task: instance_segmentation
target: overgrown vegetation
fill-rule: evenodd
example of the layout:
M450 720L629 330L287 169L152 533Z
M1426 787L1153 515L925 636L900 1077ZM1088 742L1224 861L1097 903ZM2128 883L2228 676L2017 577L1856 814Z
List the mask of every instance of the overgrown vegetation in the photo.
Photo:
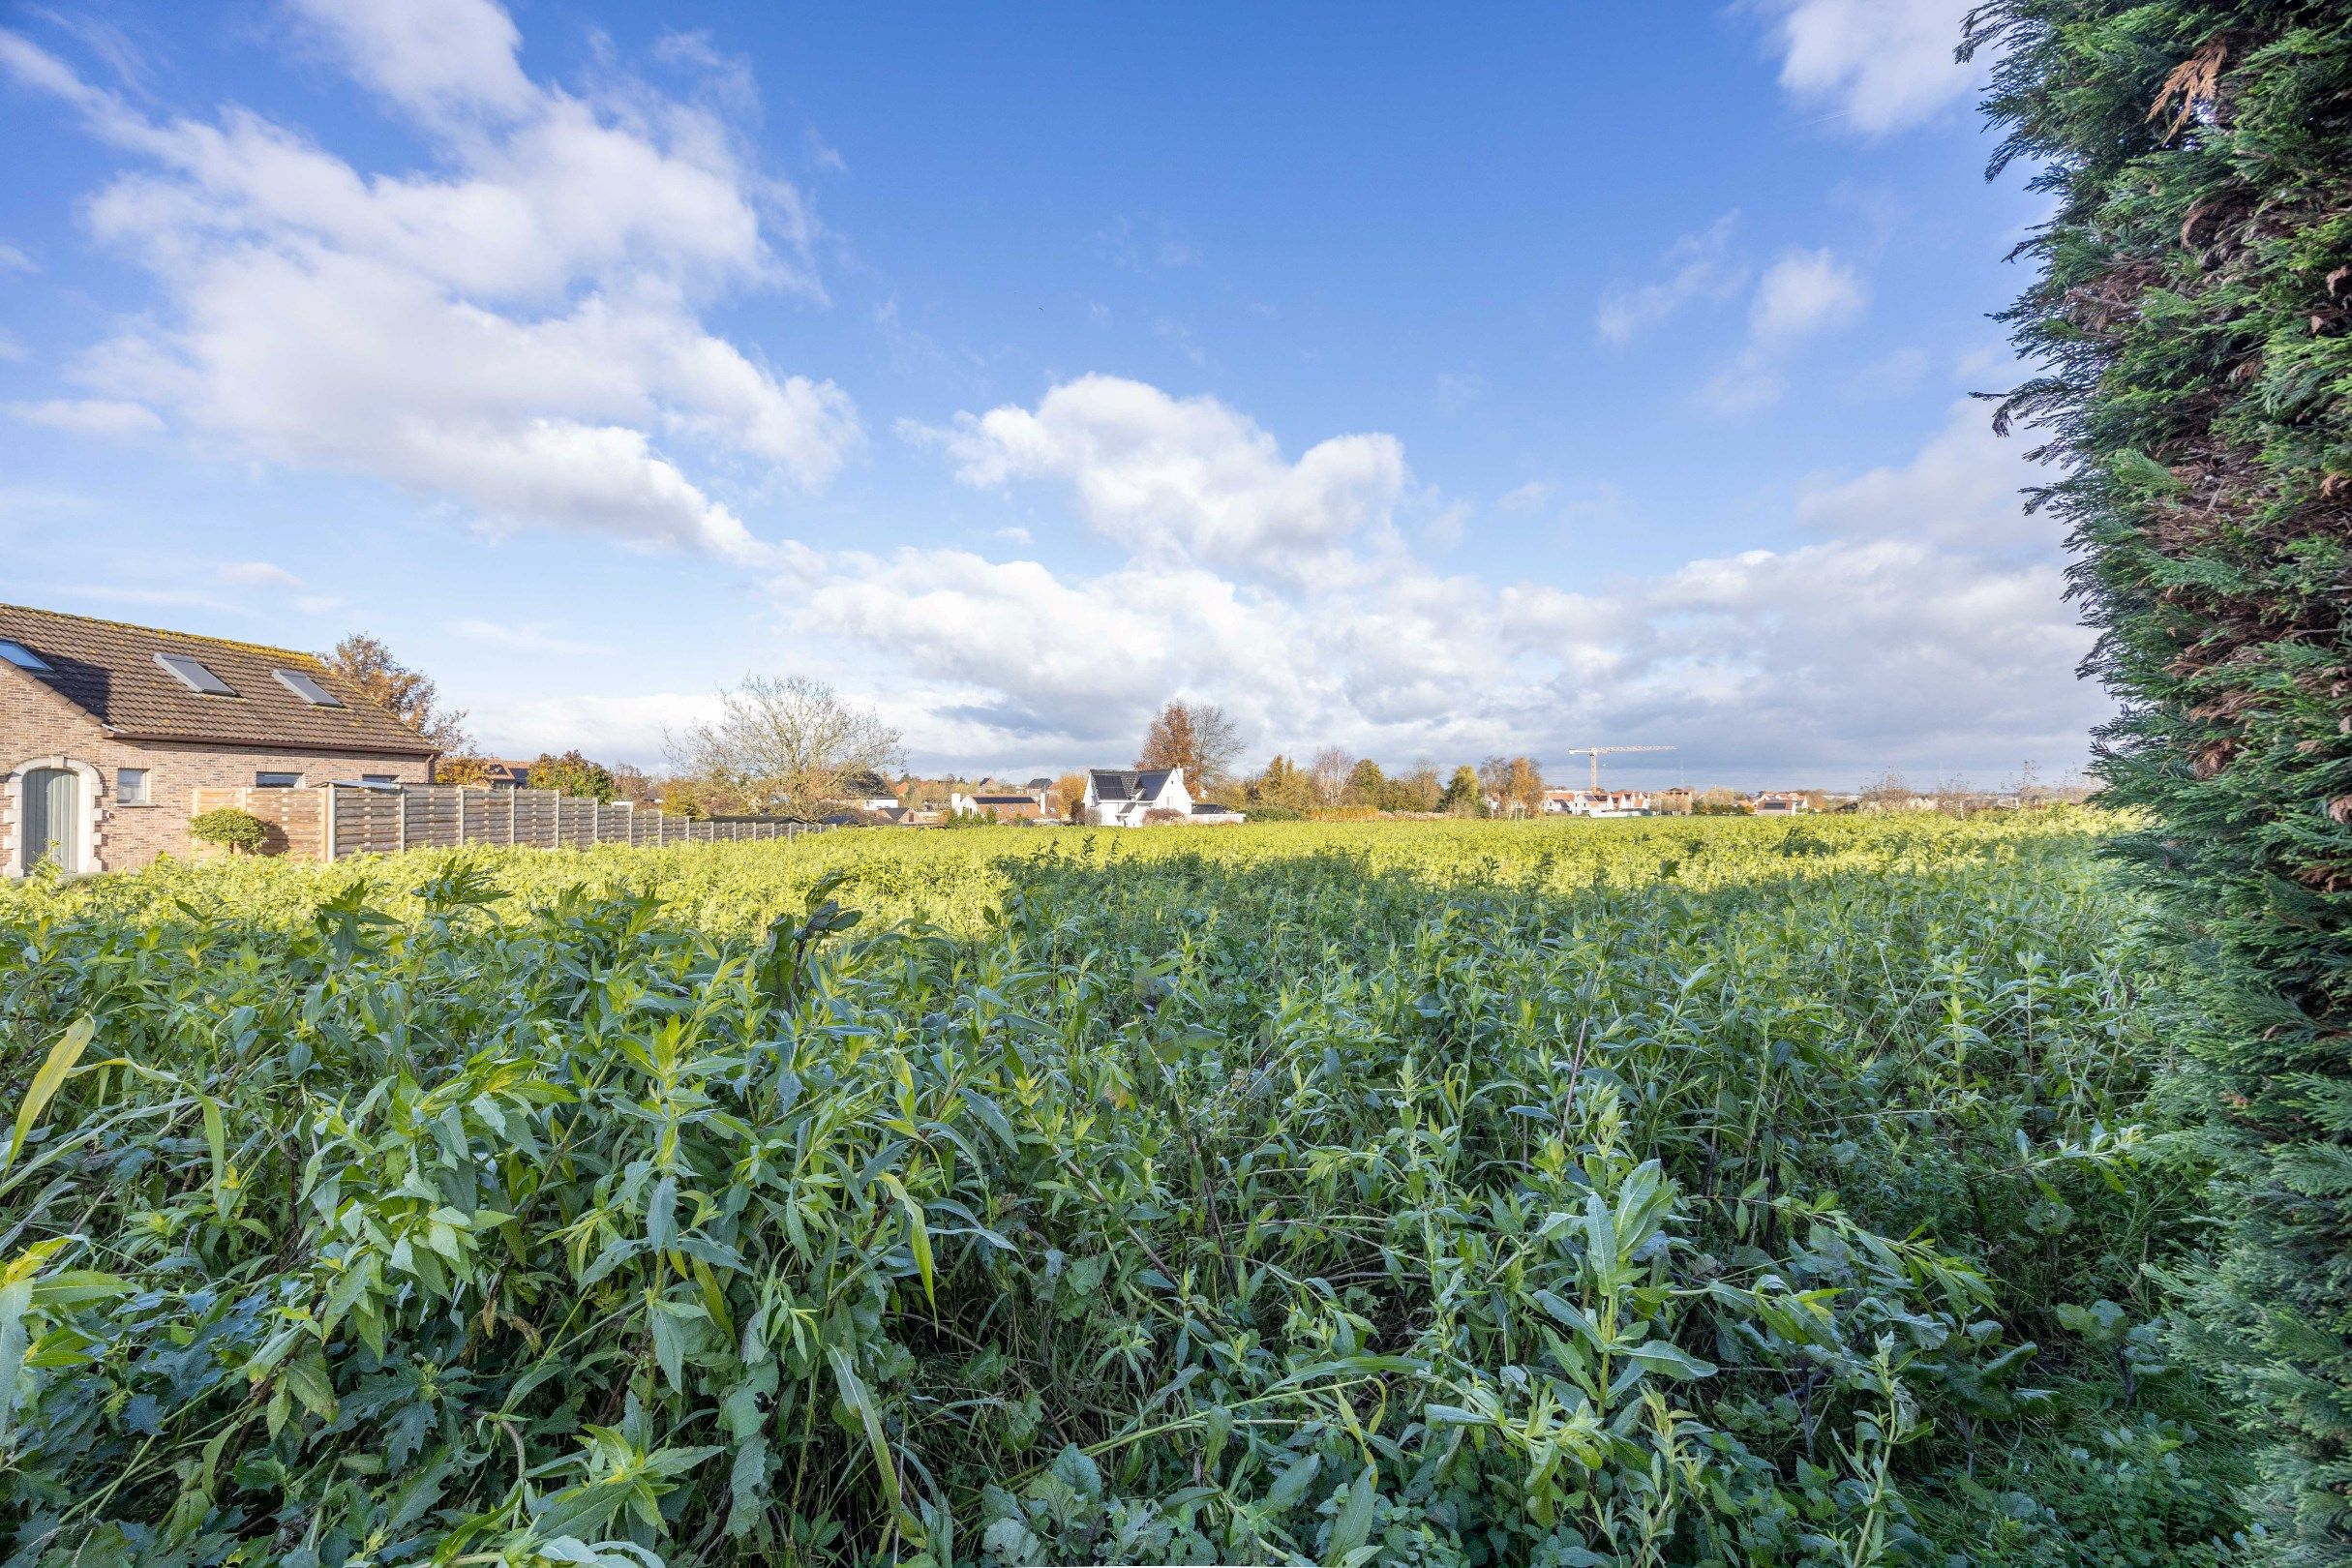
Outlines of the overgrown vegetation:
M2127 703L2104 748L2115 799L2151 810L2156 825L2130 846L2152 879L2169 892L2181 942L2212 984L2191 1041L2226 1182L2215 1204L2232 1227L2195 1280L2195 1352L2283 1443L2274 1465L2277 1558L2298 1563L2352 1560L2352 966L2346 963L2352 883L2352 660L2345 620L2352 568L2352 12L2337 0L2254 4L2192 0L1998 0L1972 18L1978 43L2005 50L1990 109L2011 134L1999 162L2027 158L2062 206L2026 248L2041 274L2012 314L2020 346L2044 372L2009 399L2004 416L2042 422L2066 471L2048 497L2082 551L2076 585L2105 635L2093 664Z
M0 1009L19 1107L0 1176L0 1487L12 1563L755 1562L2188 1563L2231 1558L2233 1450L2206 1429L2212 1395L2167 1360L2155 1274L2183 1249L2201 1170L2171 1157L2146 1092L2179 996L2141 940L2139 906L2097 862L2103 820L2058 812L2031 819L1238 828L1215 834L988 830L638 851L428 853L353 869L250 860L0 890Z

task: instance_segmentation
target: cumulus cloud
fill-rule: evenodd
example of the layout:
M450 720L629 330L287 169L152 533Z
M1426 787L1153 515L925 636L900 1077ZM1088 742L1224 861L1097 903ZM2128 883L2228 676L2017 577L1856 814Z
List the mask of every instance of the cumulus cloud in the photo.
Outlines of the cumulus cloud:
M1013 766L1126 756L1151 709L1173 694L1217 700L1235 715L1258 754L1338 743L1395 762L1618 740L1676 743L1699 778L1714 769L1835 783L1883 768L2000 769L2025 756L2077 759L2106 702L2071 676L2090 640L2064 604L2061 560L2047 527L2021 517L2022 456L1987 434L1980 410L1966 403L1903 461L1862 472L1821 475L1793 499L1786 522L1797 544L1729 552L1656 573L1568 586L1448 573L1414 552L1404 531L1320 525L1298 534L1317 549L1315 569L1282 578L1250 570L1253 558L1200 547L1284 536L1230 518L1296 515L1260 498L1302 482L1254 422L1223 405L1115 382L1128 422L1076 414L1050 393L1035 407L970 416L930 437L972 484L1040 478L1059 483L1121 556L1101 570L1068 570L954 548L805 554L773 597L797 641L866 653L911 675L892 701L910 735L950 754ZM1122 431L1139 419L1153 433L1148 463L1128 439L1091 439L1101 423ZM1202 450L1246 454L1224 465L1201 460Z
M753 559L767 555L738 516L687 470L699 459L821 487L861 437L851 398L829 381L776 371L702 325L702 305L741 288L781 287L820 297L809 254L811 226L794 189L747 163L732 126L710 109L628 81L579 94L524 73L513 20L490 0L296 0L310 45L421 133L435 151L430 168L371 174L293 129L233 107L210 117L153 118L19 35L0 30L0 73L66 104L132 164L86 203L92 232L152 273L162 297L154 321L89 347L72 369L98 401L142 406L174 426L276 463L375 477L505 528L549 526Z
M1854 319L1866 305L1867 295L1854 270L1824 249L1791 251L1776 259L1760 280L1750 310L1750 328L1754 342L1768 347L1786 346Z
M1972 0L1764 0L1771 18L1771 45L1780 58L1779 81L1785 90L1809 103L1825 106L1848 126L1866 135L1884 134L1922 122L1958 104L1978 80L1980 68L1956 63L1954 54Z
M1763 273L1751 297L1746 340L1741 351L1707 381L1699 394L1703 405L1719 414L1735 415L1776 403L1783 390L1781 360L1807 340L1853 323L1868 306L1868 290L1853 268L1826 249L1794 249L1782 253Z
M1324 439L1286 463L1274 437L1253 420L1212 397L1177 398L1144 382L1092 374L1053 387L1033 409L1008 405L981 414L960 413L949 428L904 427L909 437L944 448L966 485L990 489L1017 480L1043 480L1066 486L1089 527L1141 558L1196 558L1277 570L1392 520L1411 482L1399 439L1386 434L1342 435Z
M1878 467L1851 477L1811 487L1800 496L1795 509L1798 520L1819 533L1833 535L1893 535L1988 552L2021 549L2052 550L2061 542L2047 515L2029 515L2021 504L2020 491L2049 479L2025 458L2029 441L1993 436L1984 403L1963 398L1949 405L1943 427L1906 463Z

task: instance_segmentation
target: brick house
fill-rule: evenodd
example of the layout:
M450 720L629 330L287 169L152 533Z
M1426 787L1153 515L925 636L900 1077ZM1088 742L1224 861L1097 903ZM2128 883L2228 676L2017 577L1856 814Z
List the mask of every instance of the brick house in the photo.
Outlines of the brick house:
M436 749L313 654L0 604L0 874L17 876L46 858L75 872L136 868L165 854L189 857L192 792L199 787L297 787L340 780L429 783Z

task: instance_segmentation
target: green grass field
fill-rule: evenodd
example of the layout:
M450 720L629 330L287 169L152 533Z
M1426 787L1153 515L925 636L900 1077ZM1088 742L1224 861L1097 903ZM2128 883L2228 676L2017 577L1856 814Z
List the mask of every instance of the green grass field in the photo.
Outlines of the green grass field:
M1280 826L1203 829L843 833L787 844L424 855L323 869L261 861L0 889L0 999L15 1121L0 1187L0 1486L9 1563L1267 1562L1470 1564L2216 1563L2232 1559L2238 1458L2158 1334L2162 1263L2198 1238L2200 1172L2163 1107L2170 988L2136 929L2144 911L2098 859L2102 819L2063 812L2013 818Z

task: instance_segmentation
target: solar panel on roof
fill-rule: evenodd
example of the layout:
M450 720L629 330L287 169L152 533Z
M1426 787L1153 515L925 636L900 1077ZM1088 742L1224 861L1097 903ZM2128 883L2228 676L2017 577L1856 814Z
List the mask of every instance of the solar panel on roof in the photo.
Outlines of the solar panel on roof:
M159 652L155 654L156 662L190 689L203 694L235 696L234 690L201 663L189 655Z

